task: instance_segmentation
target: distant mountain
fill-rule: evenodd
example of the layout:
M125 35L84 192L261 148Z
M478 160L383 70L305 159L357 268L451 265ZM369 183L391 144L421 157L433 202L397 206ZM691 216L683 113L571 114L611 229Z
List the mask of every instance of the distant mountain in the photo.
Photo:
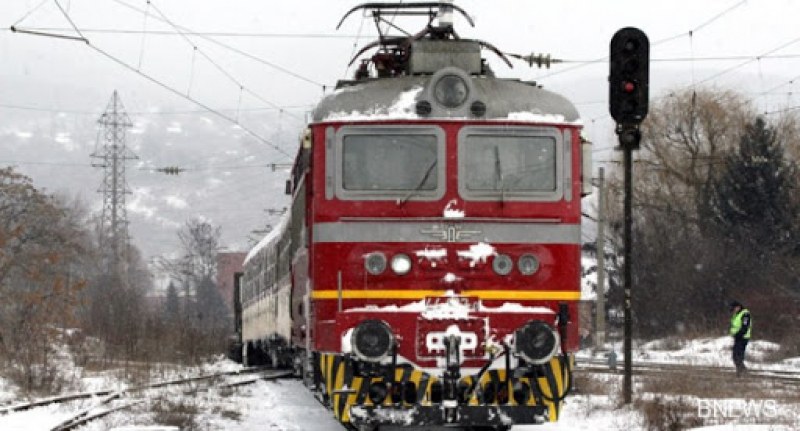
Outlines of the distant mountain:
M148 258L178 252L177 230L191 217L203 217L222 227L222 245L231 250L248 250L250 233L278 220L277 216L268 214L265 210L284 207L289 203L283 192L288 171L269 167L274 163L290 163L289 157L248 134L240 128L210 113L167 110L152 108L145 113L129 113L134 126L126 134L127 145L140 159L127 162L127 181L130 192L126 197L131 239ZM50 192L80 197L95 211L102 209L102 194L98 193L103 182L103 169L90 166L101 161L89 156L102 147L103 137L97 121L99 115L90 113L62 113L25 110L4 109L4 117L0 127L0 166L15 165L17 170L31 177L36 185ZM249 111L241 117L241 123L256 131L289 154L295 154L301 125L299 120L269 111ZM187 170L177 175L167 175L155 169L174 165Z

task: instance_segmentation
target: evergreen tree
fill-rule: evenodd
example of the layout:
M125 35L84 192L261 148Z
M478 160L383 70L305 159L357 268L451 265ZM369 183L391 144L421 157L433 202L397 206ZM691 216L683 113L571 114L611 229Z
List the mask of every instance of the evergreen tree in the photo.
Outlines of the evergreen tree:
M216 285L210 277L204 277L200 282L197 289L196 302L196 311L195 316L198 320L201 327L206 328L226 328L228 324L229 313L226 305Z
M720 177L707 188L706 223L726 241L746 248L762 258L768 258L776 253L784 254L790 251L800 237L798 226L800 211L793 195L798 189L797 167L785 159L783 145L778 140L775 130L765 124L763 118L757 118L753 124L747 126L737 151L725 157L725 167Z
M165 320L169 322L175 322L179 320L180 314L180 305L176 287L173 282L170 282L169 286L168 286L166 298L164 306L164 310Z

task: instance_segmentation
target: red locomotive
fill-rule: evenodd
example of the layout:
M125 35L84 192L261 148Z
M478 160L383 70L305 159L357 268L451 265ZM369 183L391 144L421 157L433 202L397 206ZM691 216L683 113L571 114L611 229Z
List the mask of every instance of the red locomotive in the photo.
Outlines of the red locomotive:
M361 63L354 80L341 82L317 107L301 143L287 188L292 197L291 209L280 224L249 255L240 285L242 352L246 363L268 362L276 366L294 366L343 425L369 431L383 425L462 426L472 429L508 429L514 424L555 420L571 385L571 355L578 347L577 306L580 272L581 196L588 187L588 146L581 141L578 112L568 100L531 83L496 78L480 54L483 47L505 56L486 42L458 38L452 27L452 14L465 12L451 3L370 4L351 9L369 9L379 24L384 14L424 15L430 20L424 32L402 38L380 37L377 53Z

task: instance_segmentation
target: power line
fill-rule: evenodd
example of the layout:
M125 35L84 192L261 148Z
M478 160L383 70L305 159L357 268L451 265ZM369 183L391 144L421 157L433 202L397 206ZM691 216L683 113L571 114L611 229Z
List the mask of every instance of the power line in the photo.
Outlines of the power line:
M18 20L13 24L12 23L11 27L17 26L16 25L23 21L38 10L41 6L45 4L48 0L42 0L40 3L31 9Z
M274 148L274 149L292 159L291 155L277 145L271 142L251 129L243 125L236 119L232 118L189 96L153 77L141 71L112 55L106 51L90 43L90 40L84 38L86 45L107 58L143 77L151 82L180 97L190 101L212 113L238 126L244 131L254 137L258 140ZM79 35L80 31L63 8L60 8L61 12L75 29ZM52 36L54 35L41 33L42 36Z
M221 171L236 170L253 169L257 168L262 169L267 169L279 163L274 162L270 163L243 165L211 165L191 167L184 168L180 168L181 172ZM61 167L79 167L92 168L91 164L54 161L28 160L0 160L1 163L12 165L39 165ZM154 172L160 168L152 167L143 167L136 169L140 171L150 171Z
M698 26L692 29L687 32L683 32L652 43L651 46L657 46L685 36L690 36L697 31L707 26L741 5L746 3L746 0L743 0L717 14L710 19L702 23ZM599 58L558 71L555 71L541 76L537 78L539 80L565 73L592 64L607 61L609 57L607 55Z
M800 54L779 54L777 55L737 55L721 56L699 57L682 57L660 58L651 58L649 62L653 63L664 62L662 63L677 62L713 61L732 61L747 60L782 59L793 59L800 58ZM589 64L600 63L607 63L609 57L605 57L602 61L592 60L573 60L563 59L559 61L562 63L585 63Z
M251 54L207 36L199 34L184 26L177 25L177 28L186 33L195 35L236 53L285 73L296 78L320 87L324 90L327 86L326 85L312 80L294 72ZM121 0L112 0L119 5L143 14L147 12ZM154 16L152 18L165 22L163 19Z
M193 36L210 37L235 37L301 39L349 39L360 36L356 34L322 33L274 33L252 32L198 31L191 31L185 33ZM147 30L125 29L103 28L85 28L81 30L85 34L119 34L167 36L181 36L174 31L160 30ZM58 32L69 31L72 29L61 27L28 27L29 30L48 32ZM43 3L49 0L44 0Z
M794 111L800 109L800 105L794 105L796 106L791 106L786 108L780 109L779 110L767 111L762 114L766 115L771 115L780 114L782 113Z
M132 66L117 58L105 51L89 43L88 46L109 59L128 69L170 92L194 103L212 113L240 127L247 133L254 137L258 140L270 146L291 159L291 155L277 145L271 142L251 129L241 124L238 120L218 111L199 101L158 80L155 78L136 69Z
M41 165L61 167L77 167L92 168L91 164L81 163L52 162L46 161L32 161L10 160L0 160L0 163L11 165Z
M72 20L67 12L61 5L58 0L53 0L54 2L75 31L83 40L87 40Z
M758 98L769 94L773 92L773 91L786 85L793 84L795 80L797 80L800 76L800 75L798 75L791 78L791 79L773 87L758 94ZM783 92L779 94L783 95ZM788 94L791 95L791 92Z
M240 92L245 92L270 106L277 107L277 105L249 89L229 72L196 45L185 33L180 30L179 26L172 21L154 4L152 0L149 0L147 4L155 10L161 17L161 19L171 26L178 33L179 33L188 44L193 47L195 53L199 53L219 71L240 88ZM238 118L239 109L237 106L237 116ZM289 115L301 119L293 114Z
M748 60L719 72L697 83L702 84L715 79L721 76L731 72L744 66L767 56L786 47L796 43L800 41L800 37L798 37L789 41L754 58L748 59Z
M84 115L98 115L102 113L98 111L86 111L74 109L69 109L47 108L26 105L4 104L0 103L0 108L14 109L55 113L64 113ZM262 107L254 108L243 108L238 110L242 112L278 111L295 110L307 110L315 105L294 105L292 106ZM207 110L203 109L201 110L180 110L158 111L129 111L129 115L169 115L192 114L207 112ZM237 108L216 108L217 111L224 112L236 112Z

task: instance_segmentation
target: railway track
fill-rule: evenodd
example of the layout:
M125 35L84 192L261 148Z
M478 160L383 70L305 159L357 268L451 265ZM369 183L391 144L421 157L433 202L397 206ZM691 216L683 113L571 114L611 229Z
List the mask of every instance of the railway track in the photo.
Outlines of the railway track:
M68 431L73 430L90 422L121 410L126 410L146 402L152 399L162 397L157 391L176 386L201 384L185 390L183 394L194 394L215 388L220 389L239 387L255 383L261 380L274 380L290 376L294 373L290 370L276 370L259 367L227 372L222 372L184 378L180 378L154 382L121 390L108 389L56 396L0 408L0 415L12 413L52 404L61 404L80 400L97 399L93 403L77 411L52 428L51 431ZM231 379L240 376L250 376L242 379Z
M703 365L668 363L637 361L632 364L633 372L639 374L655 375L660 374L674 374L695 375L700 374L707 378L722 378L727 379L736 378L736 371L731 367L726 367ZM741 378L747 380L768 380L787 384L800 385L800 371L782 370L776 370L764 368L750 368ZM596 373L613 374L623 374L624 363L618 361L616 369L611 369L606 360L584 358L577 361L576 370Z
M197 382L210 381L215 379L233 376L254 374L269 371L276 371L261 367L252 367L234 371L215 373L185 378L180 378L161 381L133 387L122 390L123 393L133 393L146 390ZM44 398L30 402L0 407L0 415L3 415L46 405L93 398L98 397L108 396L120 391L116 389L103 389L95 391L90 391L56 396Z

